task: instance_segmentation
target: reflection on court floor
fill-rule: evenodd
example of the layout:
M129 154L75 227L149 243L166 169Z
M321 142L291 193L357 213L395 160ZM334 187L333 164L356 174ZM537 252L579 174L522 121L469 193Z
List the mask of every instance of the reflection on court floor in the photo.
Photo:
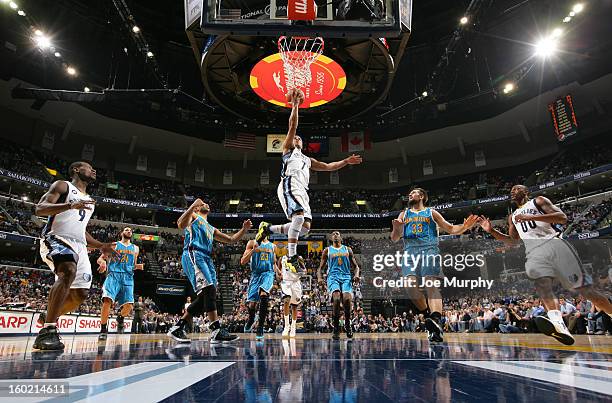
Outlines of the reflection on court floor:
M531 335L518 336L465 334L447 335L445 344L431 346L422 335L409 334L359 335L352 341L333 342L328 335L308 335L289 340L272 336L260 343L247 336L230 346L211 346L205 338L186 346L177 345L160 335L112 335L105 344L98 344L96 336L79 335L63 338L67 348L64 353L31 353L32 338L17 337L0 339L0 389L5 390L8 384L36 380L69 383L66 395L47 399L51 401L236 401L320 402L455 401L486 400L490 402L531 401L612 401L612 338L604 336L578 336L576 345L569 347ZM23 402L45 400L45 397L19 398Z

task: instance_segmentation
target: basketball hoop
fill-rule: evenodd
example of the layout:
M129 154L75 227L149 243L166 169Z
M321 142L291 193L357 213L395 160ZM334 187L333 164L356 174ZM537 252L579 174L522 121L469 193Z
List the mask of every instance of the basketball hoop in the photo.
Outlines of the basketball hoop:
M323 38L319 37L312 38L308 37L291 37L281 36L278 41L279 52L282 58L285 78L285 89L288 92L295 88L304 89L310 86L312 79L310 65L322 54L324 47L324 42Z

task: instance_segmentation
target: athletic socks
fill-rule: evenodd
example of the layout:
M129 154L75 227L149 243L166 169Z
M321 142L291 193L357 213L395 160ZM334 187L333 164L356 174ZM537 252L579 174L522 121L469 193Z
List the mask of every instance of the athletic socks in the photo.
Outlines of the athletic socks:
M335 301L334 299L333 306L333 312L332 323L334 328L334 332L338 332L340 331L339 327L340 307L340 300Z
M108 333L108 325L106 324L102 324L101 327L101 333Z
M346 301L345 301L344 305L343 303L344 315L345 323L348 324L351 322L351 304Z
M288 243L287 247L288 251L288 256L291 257L296 255L297 253L297 243Z
M44 323L43 328L47 328L51 327L56 328L57 323Z
M290 325L290 316L288 315L284 315L284 325L287 329Z
M259 312L259 318L258 329L263 329L264 327L268 312L269 297L266 295L260 297Z
M255 321L254 320L256 313L256 307L250 308L250 306L248 310L249 314L247 324L251 324Z

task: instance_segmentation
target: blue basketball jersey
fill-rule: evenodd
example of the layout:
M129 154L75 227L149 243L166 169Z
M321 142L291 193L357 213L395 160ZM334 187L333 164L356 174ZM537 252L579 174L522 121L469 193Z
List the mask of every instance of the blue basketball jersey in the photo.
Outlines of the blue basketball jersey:
M207 220L198 215L193 221L185 230L184 250L198 251L211 256L213 245L215 228L207 222Z
M348 247L342 244L339 249L332 246L328 246L328 276L350 276L350 270L351 266Z
M414 212L409 209L404 210L403 221L404 225L403 230L403 239L405 249L416 246L437 245L438 243L438 232L437 225L433 219L431 208L426 208L418 212Z
M136 246L133 244L125 245L121 242L117 242L115 248L118 255L112 255L109 260L108 267L108 272L133 274L135 265L136 263L135 259L136 255Z
M256 247L255 252L251 255L250 266L253 273L260 273L268 271L274 271L274 259L275 255L274 250L274 244L268 241L263 243Z

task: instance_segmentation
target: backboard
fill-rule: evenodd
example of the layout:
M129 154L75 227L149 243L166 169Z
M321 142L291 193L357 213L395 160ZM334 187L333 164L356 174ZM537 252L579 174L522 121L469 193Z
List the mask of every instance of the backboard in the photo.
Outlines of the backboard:
M313 22L299 22L287 20L288 0L185 0L187 29L195 22L196 14L200 13L200 29L205 34L212 34L269 36L294 35L322 36L327 38L362 37L398 37L401 33L411 31L412 0L315 0L317 7L317 16Z

